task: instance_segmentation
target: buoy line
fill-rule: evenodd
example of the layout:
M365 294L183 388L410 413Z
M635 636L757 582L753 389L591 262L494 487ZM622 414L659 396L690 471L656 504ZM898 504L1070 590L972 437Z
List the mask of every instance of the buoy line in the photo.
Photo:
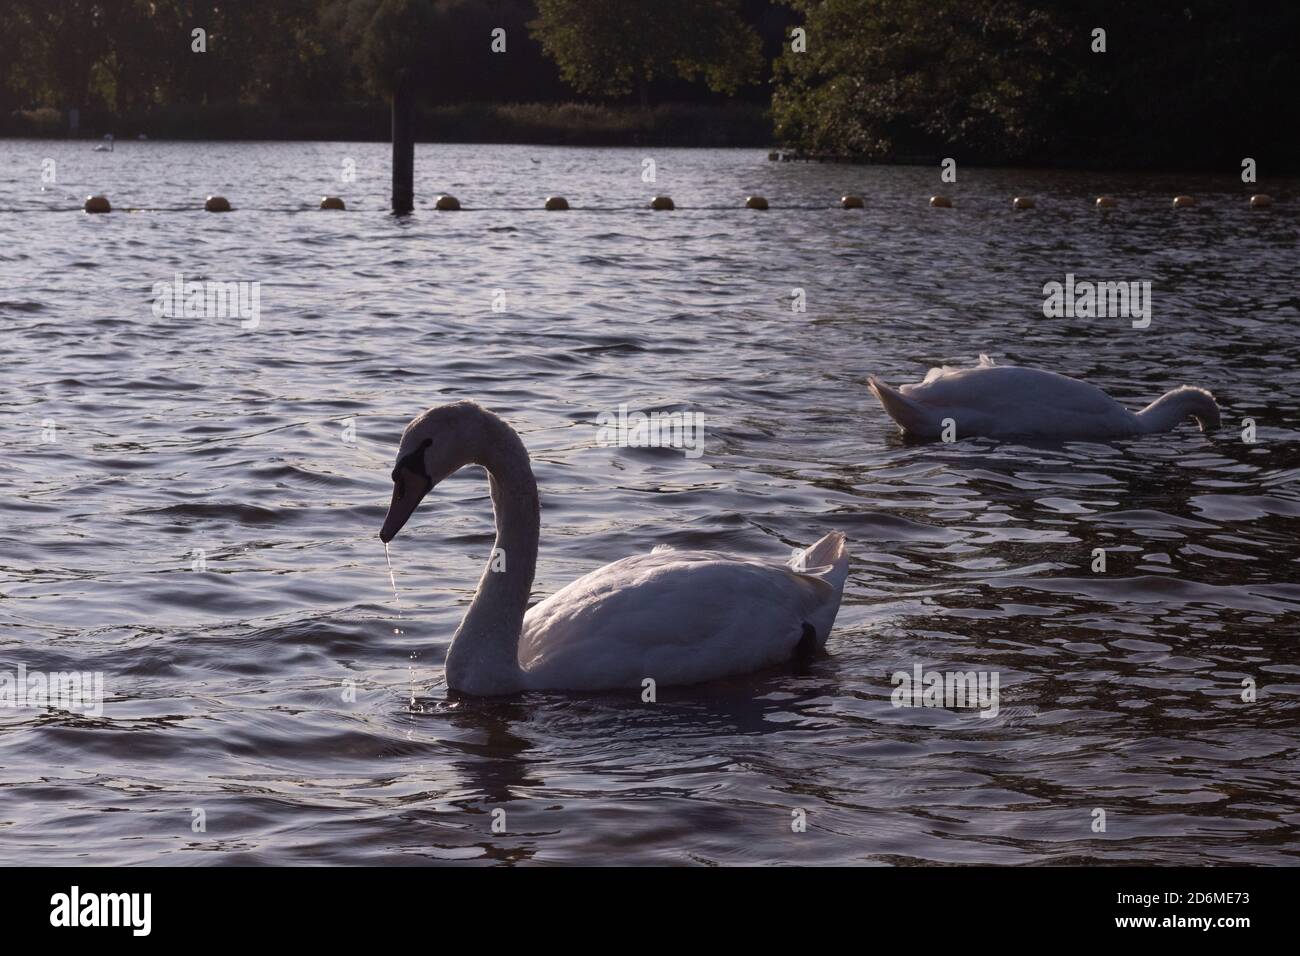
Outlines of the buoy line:
M825 211L833 209L865 210L872 207L861 194L844 194L838 202L772 206L764 195L752 194L734 204L678 207L668 195L657 195L648 202L636 205L594 206L571 205L564 196L550 195L540 204L523 206L463 206L455 196L440 194L431 205L418 207L406 216L420 211L517 212L553 211L606 212L665 212L669 211L706 212L785 211ZM191 212L196 211L235 213L239 212L292 213L315 211L344 211L348 209L345 200L338 196L322 196L318 205L282 207L234 207L225 196L210 195L201 204L178 206L114 207L106 195L96 194L86 198L80 207L45 207L0 209L0 213L62 212L81 211L91 214ZM1272 209L1277 201L1270 194L1256 193L1245 198L1248 209ZM1202 202L1190 193L1173 196L1171 204L1174 209L1199 208ZM1118 208L1121 202L1109 195L1098 195L1090 201L1096 209L1110 210ZM1039 208L1036 200L1027 196L1013 196L1010 202L1012 210L1027 210ZM931 208L953 209L957 204L948 196L936 194L929 197L928 204ZM888 206L897 207L898 203L891 199ZM393 215L386 208L383 215Z

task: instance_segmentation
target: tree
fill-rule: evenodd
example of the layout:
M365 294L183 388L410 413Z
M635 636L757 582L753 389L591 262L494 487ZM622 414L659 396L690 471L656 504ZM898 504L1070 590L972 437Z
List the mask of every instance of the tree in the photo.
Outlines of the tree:
M1058 106L1055 93L1061 81L1056 55L1070 36L1049 14L1018 0L791 0L791 5L805 17L807 52L794 52L788 44L779 65L774 107L778 135L812 150L878 156L915 149L962 147L985 159L1005 159L1035 146L1050 124L1043 122L1046 112Z
M406 86L430 102L444 102L456 99L455 92L465 87L466 77L501 64L491 62L490 33L500 18L492 14L498 5L470 0L335 0L323 14L328 32L342 37L367 87L374 93L388 96L401 86Z
M578 91L594 95L621 96L636 90L643 108L649 101L649 85L656 77L671 76L689 80L703 79L713 91L731 93L757 78L762 68L761 46L758 34L740 15L733 0L538 0L538 16L529 27L560 69L562 77Z
M57 108L82 109L91 102L92 77L97 64L107 51L107 14L101 5L91 0L66 0L57 4L24 3L15 5L12 11L6 10L4 30L20 24L30 30L28 47L24 53L46 84L45 94Z
M794 52L788 42L778 65L773 114L779 139L808 151L881 157L962 155L967 161L1234 169L1243 155L1268 154L1273 170L1295 167L1297 126L1277 119L1290 114L1299 72L1293 46L1300 24L1300 4L1242 4L1233 0L1183 0L1175 6L1119 0L1084 0L1068 5L1029 0L789 0L806 30L806 52ZM1106 30L1107 52L1094 51L1093 29Z

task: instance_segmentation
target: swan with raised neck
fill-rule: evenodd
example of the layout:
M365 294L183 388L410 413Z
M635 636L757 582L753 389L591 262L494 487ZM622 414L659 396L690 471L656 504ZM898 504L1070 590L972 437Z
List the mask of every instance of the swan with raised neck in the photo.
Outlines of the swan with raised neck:
M506 422L473 402L463 401L430 409L412 420L402 435L393 472L393 497L379 537L387 544L400 532L424 497L440 482L466 465L481 465L488 473L497 537L474 598L446 653L446 678L449 689L477 695L509 694L524 690L595 690L641 686L647 678L662 686L702 682L772 666L823 647L836 616L849 566L843 535L833 531L783 565L713 551L679 551L663 547L598 568L529 609L528 604L539 550L540 512L537 487L524 443Z

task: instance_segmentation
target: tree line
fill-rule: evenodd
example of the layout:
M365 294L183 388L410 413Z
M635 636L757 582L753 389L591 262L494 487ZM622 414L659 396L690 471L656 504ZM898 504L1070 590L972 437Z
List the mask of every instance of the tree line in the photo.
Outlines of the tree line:
M1068 5L1021 0L287 0L4 0L0 31L0 117L36 110L76 111L98 121L171 109L239 111L270 105L382 104L399 83L414 89L423 104L603 102L633 110L664 102L769 105L772 142L811 154L884 159L958 154L968 161L1184 166L1215 166L1239 154L1272 153L1293 166L1297 161L1294 96L1300 5L1286 0L1077 1Z
M773 108L778 135L811 151L872 156L963 154L969 160L992 163L1032 162L1140 167L1235 168L1245 156L1268 155L1274 170L1295 169L1300 162L1293 95L1300 75L1295 50L1300 34L1300 5L1290 0L1077 0L1065 5L1018 0L788 0L807 35L808 54L785 51L778 64Z
M714 92L758 98L779 43L785 9L763 0L4 0L0 31L0 107L7 111L36 108L128 110L179 104L326 102L381 95L400 73L420 85L423 99L439 104L479 101L561 101L580 95L611 98L659 96L688 101L706 99ZM768 40L765 58L760 30Z

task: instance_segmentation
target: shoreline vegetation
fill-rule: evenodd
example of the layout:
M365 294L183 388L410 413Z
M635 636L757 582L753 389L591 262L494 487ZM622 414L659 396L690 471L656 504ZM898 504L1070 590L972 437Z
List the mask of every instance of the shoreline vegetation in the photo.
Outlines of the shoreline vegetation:
M772 148L775 140L770 110L765 105L746 102L705 103L666 103L648 107L570 102L566 103L470 103L415 107L414 128L416 142L583 146L732 147ZM120 114L82 114L78 133L70 133L65 115L54 109L22 111L0 120L0 138L93 139L109 134L122 141L144 137L159 140L335 141L388 142L391 138L391 109L384 103L355 102L343 104L172 106Z
M566 103L470 103L416 107L416 141L421 143L595 147L748 148L762 149L771 161L861 165L937 165L943 158L942 150L899 152L871 155L808 150L780 143L769 107L751 102L697 103L665 103L647 108L628 105L570 102ZM79 131L69 132L66 115L51 108L17 112L0 118L0 138L96 142L106 133L122 140L213 142L390 142L391 112L388 104L361 101L341 104L174 106L122 114L83 114ZM986 168L1071 169L1104 172L1215 172L1222 167L1202 162L1145 161L1128 149L1106 156L1071 156L1030 159L972 158L963 165ZM1300 158L1296 164L1275 166L1275 173L1294 174L1300 170Z
M193 5L186 0L59 0L7 0L11 9L0 42L0 136L194 140L332 140L417 142L640 147L759 147L793 159L857 163L922 164L950 157L963 165L1224 172L1257 165L1261 176L1300 171L1300 128L1292 120L1300 68L1291 39L1300 32L1300 3L1185 0L1174 6L1118 0L1083 0L1067 7L1030 0L516 0L286 0L272 4Z

